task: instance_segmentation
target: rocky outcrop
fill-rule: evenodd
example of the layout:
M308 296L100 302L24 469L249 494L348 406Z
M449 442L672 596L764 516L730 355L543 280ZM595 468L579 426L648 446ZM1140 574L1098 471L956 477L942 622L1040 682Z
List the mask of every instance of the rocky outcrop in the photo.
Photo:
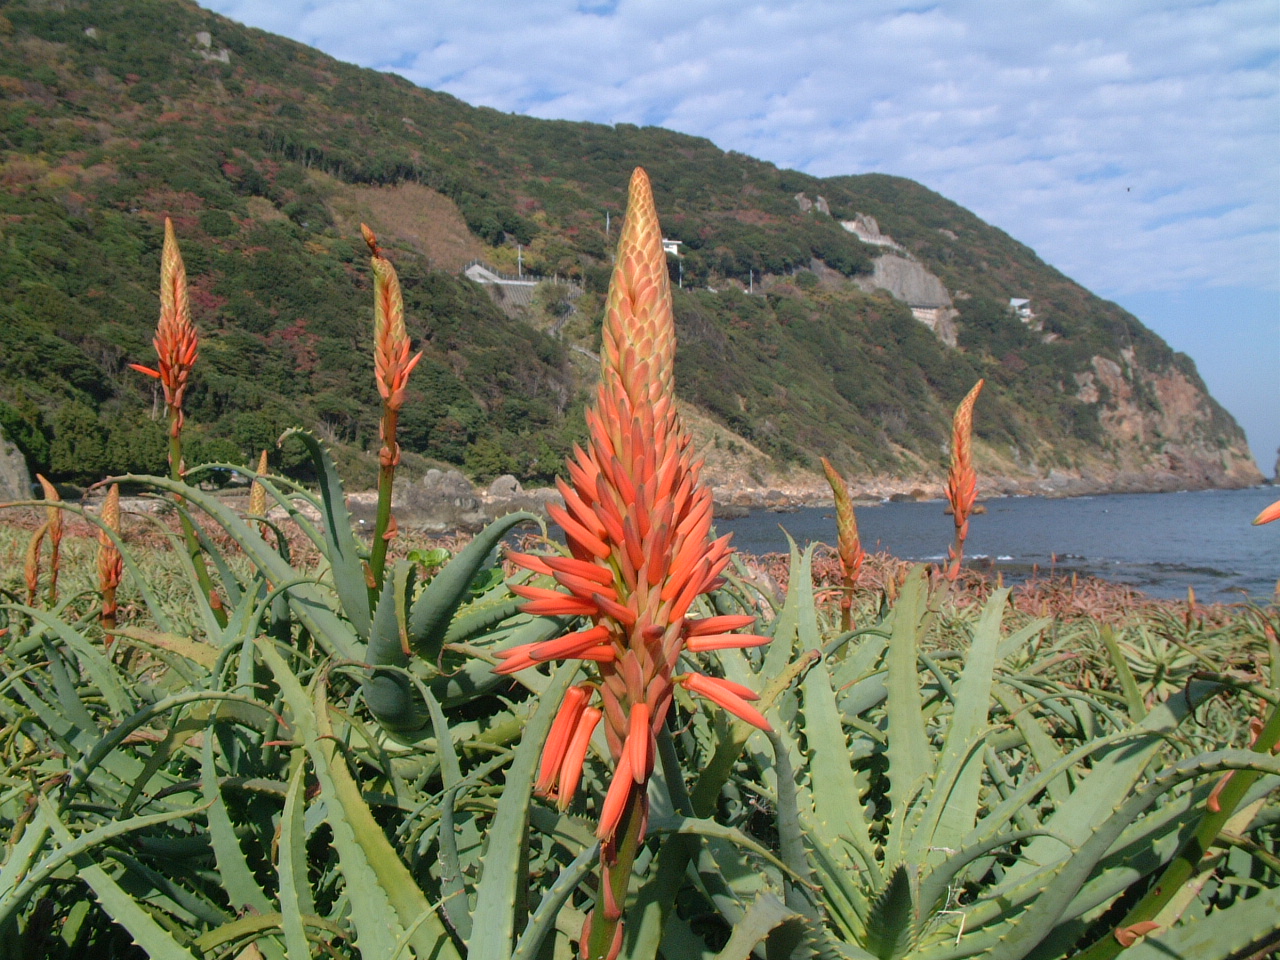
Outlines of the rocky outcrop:
M873 276L865 283L870 287L884 290L910 307L914 316L931 329L942 342L953 348L957 343L957 330L954 322L959 313L954 309L950 295L941 280L916 261L893 254L885 254L875 260Z
M854 234L863 242L872 245L889 247L901 249L900 245L887 235L881 233L876 219L870 215L858 213L853 221L841 221L841 225L845 230Z
M811 200L802 192L796 194L793 198L801 211L806 213L816 209L820 213L829 216L831 215L829 206L827 200L820 195L816 196L814 200Z
M28 499L32 496L32 479L23 454L0 430L0 501Z
M429 534L441 534L459 531L475 532L497 517L516 511L526 511L545 516L548 504L563 501L555 488L526 490L514 476L506 475L497 478L483 492L458 470L429 469L420 482L399 484L396 488L394 507L397 523L403 527L420 529ZM351 497L353 515L369 524L376 499L375 493L371 498L359 495Z
M1118 454L1115 480L1120 488L1131 485L1124 479L1129 476L1144 489L1179 489L1191 487L1234 487L1260 483L1263 478L1244 442L1212 432L1214 417L1207 394L1181 371L1173 367L1159 372L1141 368L1135 361L1133 350L1122 350L1123 365L1102 355L1091 358L1091 370L1076 374L1077 400L1098 406L1098 419Z

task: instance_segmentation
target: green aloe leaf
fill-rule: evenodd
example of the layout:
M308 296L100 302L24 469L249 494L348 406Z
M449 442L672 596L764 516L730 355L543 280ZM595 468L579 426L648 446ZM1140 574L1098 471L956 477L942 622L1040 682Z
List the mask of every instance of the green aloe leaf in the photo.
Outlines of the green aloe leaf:
M41 796L38 802L46 823L59 843L58 859L75 863L79 878L93 890L95 897L112 920L124 927L152 960L195 960L193 954L167 931L95 861L91 851L110 837L121 835L153 824L194 814L199 808L114 823L78 838L74 837L60 819L50 800Z
M205 733L201 763L202 793L209 806L207 814L209 833L217 863L220 883L226 891L233 910L238 914L249 908L260 914L271 912L271 904L254 877L252 870L245 857L229 813L223 800L214 759L214 742L216 738L212 723Z
M930 775L932 753L926 734L919 679L918 659L926 611L927 586L923 567L916 566L912 571L902 589L893 613L891 636L886 656L888 698L887 703L888 745L886 752L888 763L890 818L894 829L886 859L891 861L901 859L901 845L913 800Z
M870 903L866 924L865 938L862 946L879 960L893 960L904 955L910 945L915 924L916 913L910 875L906 866L900 864L891 871L885 885Z
M1227 960L1231 958L1275 956L1273 951L1280 950L1280 887L1273 886L1258 891L1255 895L1190 922L1181 923L1166 931L1156 931L1122 952L1123 960Z
M118 479L146 484L181 496L198 507L216 521L273 584L292 583L297 580L297 572L238 515L215 497L190 486L162 477L129 475ZM344 659L361 659L368 627L357 635L352 623L345 620L334 610L332 596L329 591L316 584L300 583L288 589L289 604L298 620L327 650Z
M362 795L333 730L324 686L318 682L310 695L269 640L256 640L259 652L272 671L291 712L296 733L301 738L315 768L340 864L358 949L367 956L392 956L403 933L413 927L410 943L420 957L436 960L460 960L460 955L439 918L381 828Z
M1166 739L1201 701L1221 688L1216 684L1197 681L1189 684L1184 696L1173 697L1153 708L1142 721L1131 729L1131 734L1105 747L1095 757L1091 771L1064 802L1057 807L1048 823L1054 834L1072 846L1079 844L1131 794L1162 747ZM1061 843L1053 839L1039 838L1028 845L1021 859L1009 869L1004 882L1008 884L1015 883L1037 869L1037 865L1050 864L1069 855Z
M422 596L413 604L408 627L409 640L415 652L431 663L438 657L452 618L467 596L471 583L492 552L511 529L522 522L537 522L539 517L527 512L516 512L496 520L487 526L432 579Z
M787 924L799 927L800 915L791 910L773 894L765 892L757 896L747 909L745 916L733 926L729 940L716 956L716 960L747 960L757 945L762 943L778 928Z
M977 818L983 763L982 743L988 734L992 683L1005 604L1010 591L1006 588L995 592L985 605L968 651L964 669L955 687L955 700L942 750L938 758L924 828L918 832L911 859L917 863L937 863L960 845L973 828ZM941 771L954 764L962 764L960 772L945 792L940 789L945 781Z
M468 943L468 960L507 960L512 953L518 906L527 890L525 855L530 800L538 762L559 703L579 669L579 662L572 661L559 667L537 702L537 706L527 723L506 777L506 785L487 833L487 844L477 894L472 938Z
M341 601L343 610L359 636L368 636L371 620L370 601L359 545L352 531L352 521L345 502L345 494L339 474L326 447L312 433L297 428L286 431L281 437L279 443L292 439L302 442L310 455L318 480L322 521L327 543L325 554L331 568L335 587Z
M315 912L308 876L305 821L305 792L307 765L305 751L299 747L294 750L293 762L294 768L281 817L277 869L279 880L279 902L286 948L290 960L308 960L310 953L302 917Z

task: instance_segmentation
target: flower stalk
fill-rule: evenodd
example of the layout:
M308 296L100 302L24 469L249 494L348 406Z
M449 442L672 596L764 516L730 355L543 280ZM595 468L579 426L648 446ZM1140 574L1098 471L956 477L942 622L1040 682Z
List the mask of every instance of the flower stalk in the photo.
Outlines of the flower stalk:
M599 810L597 834L601 841L601 875L595 908L589 915L579 944L583 958L610 960L621 950L623 908L632 865L649 823L648 782L653 770L657 736L665 724L677 684L765 730L769 723L749 703L757 694L723 679L676 671L686 651L763 645L764 636L733 633L755 618L736 616L693 617L692 607L699 595L717 588L731 555L727 537L711 539L712 500L675 405L674 378L675 327L665 256L648 176L638 168L632 176L627 210L606 305L600 381L587 421L590 442L567 462L568 480L556 481L566 505L548 509L565 534L569 556L508 555L519 566L554 580L555 588L524 584L513 586L529 614L585 616L591 625L560 638L504 650L498 672L510 674L546 661L578 659L594 666L595 680L572 688L562 702L545 749L536 792L566 808L578 787L591 733L602 723L613 774Z
M159 360L156 369L134 363L128 364L132 369L159 380L165 397L169 423L168 453L171 479L184 481L185 469L181 434L185 420L184 404L192 370L198 355L198 334L191 319L186 271L171 220L166 218L161 261L160 314L153 343ZM218 623L225 627L226 615L207 569L194 525L185 512L180 510L179 515L186 547L196 573L197 581Z
M947 580L954 582L960 573L964 547L968 532L969 520L976 504L977 492L977 478L972 455L972 427L973 409L985 381L980 379L959 404L954 415L951 462L945 493L955 526L955 541L948 551Z
M370 558L370 573L374 591L381 587L388 544L396 536L396 525L391 509L395 470L400 461L400 449L396 438L399 412L403 406L409 375L421 359L422 352L410 357L411 342L406 330L402 292L396 271L379 247L376 236L367 225L361 223L361 231L370 251L375 284L374 348L375 376L383 407L380 423L380 436L378 504Z
M859 534L853 504L845 480L824 456L821 461L826 478L832 490L836 511L838 542L837 550L842 570L842 583L840 605L842 631L846 632L852 629L852 608L853 594L865 556Z

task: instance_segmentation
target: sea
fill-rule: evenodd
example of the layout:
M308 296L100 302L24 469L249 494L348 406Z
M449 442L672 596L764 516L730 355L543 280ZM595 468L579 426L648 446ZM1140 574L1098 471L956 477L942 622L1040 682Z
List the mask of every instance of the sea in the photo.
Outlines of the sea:
M1252 521L1265 506L1280 498L1280 485L1244 489L1109 495L1070 498L1012 497L984 501L986 512L971 518L965 557L1014 584L1033 576L1080 574L1128 584L1156 598L1186 598L1189 586L1201 602L1269 602L1275 597L1280 570L1280 521L1254 528ZM943 560L955 534L952 518L944 513L944 500L858 505L855 512L864 549L915 561ZM834 545L837 535L833 508L808 507L788 513L757 511L741 518L716 520L719 533L733 532L733 547L750 554L788 551L788 534L801 547L816 541Z

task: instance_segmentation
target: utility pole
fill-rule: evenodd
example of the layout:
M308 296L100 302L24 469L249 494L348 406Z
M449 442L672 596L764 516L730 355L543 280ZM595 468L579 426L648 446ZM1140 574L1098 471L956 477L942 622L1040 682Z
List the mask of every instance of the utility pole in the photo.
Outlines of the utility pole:
M522 278L523 275L522 270L522 247L519 243L517 246L518 255L517 253L518 277Z
M610 236L610 211L606 210L606 236Z

